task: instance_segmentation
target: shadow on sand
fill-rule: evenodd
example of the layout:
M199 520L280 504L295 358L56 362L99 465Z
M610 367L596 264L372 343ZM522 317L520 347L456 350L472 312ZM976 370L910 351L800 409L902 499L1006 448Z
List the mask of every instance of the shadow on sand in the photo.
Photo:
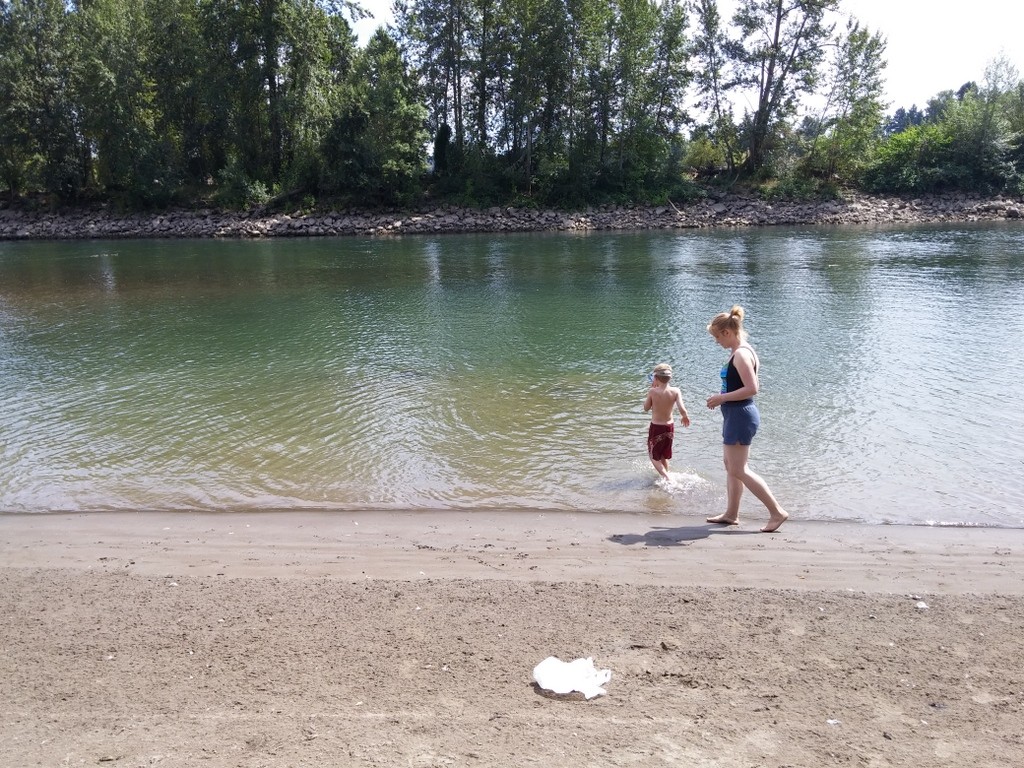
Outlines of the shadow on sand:
M731 526L725 526L709 523L707 524L670 528L659 527L642 534L613 534L607 538L612 542L625 545L643 544L652 547L661 547L684 546L699 540L706 539L713 535L723 534L732 536L761 533L758 529L744 530Z

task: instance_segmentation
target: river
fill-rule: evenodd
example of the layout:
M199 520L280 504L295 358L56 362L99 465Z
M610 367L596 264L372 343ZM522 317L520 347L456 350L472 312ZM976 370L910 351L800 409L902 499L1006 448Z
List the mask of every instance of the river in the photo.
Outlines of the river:
M694 516L720 513L725 505L719 414L704 407L726 355L705 330L710 317L736 303L745 306L750 337L762 360L760 406L763 421L750 460L795 519L934 525L1024 527L1024 410L1018 385L1024 364L1024 230L1019 223L898 227L817 227L622 233L427 236L266 240L1 242L0 247L0 512L300 509L491 509L614 511ZM661 361L672 363L694 424L677 430L672 486L658 484L645 452L647 418L641 411L649 369ZM742 515L762 519L764 510L748 495Z

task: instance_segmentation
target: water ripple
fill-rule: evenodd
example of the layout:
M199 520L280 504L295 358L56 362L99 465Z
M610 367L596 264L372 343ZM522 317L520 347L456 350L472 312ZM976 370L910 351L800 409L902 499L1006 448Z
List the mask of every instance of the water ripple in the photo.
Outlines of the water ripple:
M574 237L439 238L268 243L119 243L116 249L76 243L4 245L0 262L0 510L323 508L526 508L702 514L720 512L724 501L719 414L702 407L725 357L704 330L711 315L737 301L748 308L748 327L762 358L761 428L750 461L794 514L807 518L943 524L1024 525L1024 419L1006 389L1024 364L1024 251L1019 230L955 227L882 230L795 230ZM650 365L673 361L694 425L677 431L674 484L659 484L645 453L646 418L640 411Z

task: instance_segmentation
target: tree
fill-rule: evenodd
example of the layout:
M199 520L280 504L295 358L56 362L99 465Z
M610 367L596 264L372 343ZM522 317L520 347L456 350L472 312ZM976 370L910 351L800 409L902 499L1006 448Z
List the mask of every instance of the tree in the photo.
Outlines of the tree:
M0 86L0 135L4 177L13 195L16 189L32 186L46 190L66 199L75 199L84 192L89 155L81 140L80 112L77 107L75 90L78 55L72 15L63 0L13 0L2 5L0 66L3 82Z
M997 63L987 70L985 84L968 83L957 91L943 91L929 102L928 117L925 122L890 136L880 145L877 158L866 171L865 184L871 191L930 192L953 189L970 190L988 193L1017 188L1020 182L1019 168L1015 166L1015 138L1005 105L1014 95L1015 71Z
M80 47L77 90L82 118L83 137L94 160L92 182L104 193L124 193L133 201L149 199L154 188L168 181L165 177L166 163L156 132L155 90L150 59L150 23L142 5L128 0L92 0L76 14Z
M217 0L199 0L201 25L208 65L201 92L209 95L204 111L215 138L208 150L212 165L225 185L241 188L272 190L286 183L300 187L317 185L324 170L318 151L341 104L337 94L353 60L354 40L345 16L351 14L347 4L328 0L261 0L251 3L224 3Z
M366 202L399 203L408 200L418 188L418 182L425 169L425 148L429 135L426 129L427 112L420 102L414 79L405 66L396 43L382 29L377 30L357 57L349 83L343 111L335 117L324 150L331 176L329 192L345 191L360 197Z
M1010 134L1010 159L1014 166L1016 192L1024 195L1024 81L1019 81L1005 96L1006 113Z
M667 0L659 6L650 0L624 0L620 5L620 12L615 30L616 48L615 62L619 100L615 166L607 170L615 192L631 199L642 198L654 189L673 184L679 164L679 134L687 118L682 108L683 93L691 80L685 64L689 53L685 33L687 22L684 6L674 0Z
M808 163L826 178L841 177L848 182L854 179L870 158L870 151L879 136L884 108L882 101L885 41L878 33L872 34L851 18L844 34L838 41L833 59L826 105L819 120L823 135L815 138Z
M627 157L635 152L642 135L647 129L649 110L654 85L648 79L652 73L656 50L655 43L657 38L658 12L652 0L620 0L618 17L614 34L617 43L614 56L619 120L617 143L616 168L621 175Z
M149 75L152 81L153 130L162 143L171 183L195 186L204 184L219 168L213 148L218 126L214 120L214 105L225 98L210 89L211 56L203 35L201 4L195 0L147 0L146 5L149 22Z
M925 116L923 112L919 110L915 104L908 110L903 107L898 108L886 122L884 126L884 133L886 136L906 130L909 126L920 125L925 121Z
M398 37L405 44L410 61L425 97L432 127L436 130L443 124L448 124L453 133L456 152L461 153L464 147L466 132L464 108L464 69L467 64L467 31L474 8L469 0L396 0L394 7Z
M27 77L30 52L25 34L21 3L2 3L0 7L0 178L7 187L12 202L28 184L34 162L38 159L37 148L30 126L35 106Z
M474 12L471 17L468 32L468 44L473 52L473 62L469 100L472 106L474 117L473 141L479 154L486 152L493 117L491 107L493 96L493 83L497 75L495 54L500 42L501 27L496 23L500 0L474 0Z
M302 0L304 22L296 25L290 30L286 56L282 60L280 75L281 142L282 164L280 180L296 188L306 189L315 187L321 146L330 129L331 121L342 103L346 82L350 80L356 57L355 39L347 22L343 17L322 12L311 0Z
M740 32L740 38L730 45L730 53L738 74L739 83L755 90L757 107L747 122L747 155L744 167L751 172L760 171L767 161L772 137L776 124L794 115L800 95L813 92L818 81L821 64L835 24L826 24L826 13L836 10L840 0L741 0L733 19Z
M1011 153L1012 132L1003 103L1018 79L1016 70L1005 56L993 61L987 66L982 86L971 83L962 88L957 99L946 104L941 122L950 136L948 155L942 160L946 171L946 185L987 192L1002 191L1014 177Z
M546 16L554 49L546 60L545 96L545 119L544 155L537 162L536 176L542 200L555 203L580 202L590 199L596 185L606 172L613 122L615 117L612 55L615 45L613 33L615 15L612 3L605 0L566 0L564 16L557 16L558 3L552 3Z
M698 30L694 43L694 79L697 90L697 106L706 114L703 124L695 134L695 142L691 149L690 164L700 172L709 175L725 168L731 174L735 171L738 148L738 140L729 94L735 84L728 79L727 72L729 44L723 30L716 0L695 0Z

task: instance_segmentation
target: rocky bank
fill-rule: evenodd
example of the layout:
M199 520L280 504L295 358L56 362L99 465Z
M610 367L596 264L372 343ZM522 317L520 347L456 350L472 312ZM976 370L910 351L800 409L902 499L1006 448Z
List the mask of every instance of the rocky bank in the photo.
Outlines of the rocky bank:
M636 230L805 225L899 224L1011 220L1024 221L1024 198L982 197L959 193L907 198L852 194L835 201L769 201L754 196L732 195L683 204L652 206L608 205L572 212L514 207L471 208L443 205L400 211L339 210L326 212L290 213L250 211L181 210L152 213L120 213L104 207L53 212L31 211L0 207L0 240L106 239L117 238L263 238L329 236L381 236L410 234Z

